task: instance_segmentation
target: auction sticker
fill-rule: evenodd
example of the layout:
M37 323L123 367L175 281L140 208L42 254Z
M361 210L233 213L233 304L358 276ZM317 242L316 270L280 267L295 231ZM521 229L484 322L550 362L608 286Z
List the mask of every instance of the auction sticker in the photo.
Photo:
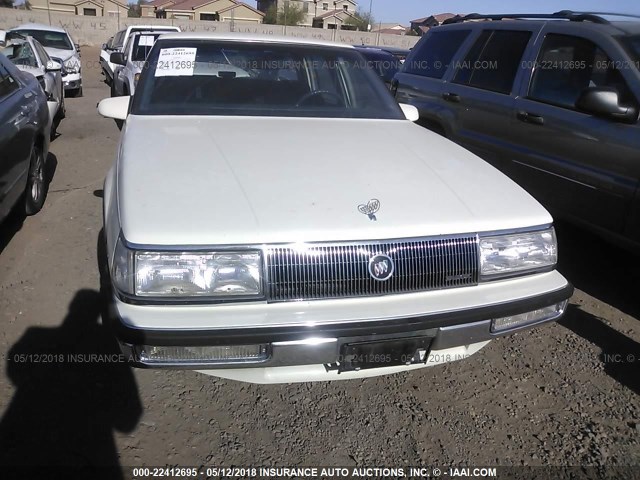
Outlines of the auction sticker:
M139 39L139 41L138 45L141 46L147 46L151 47L153 46L155 41L155 37L150 35L141 35Z
M168 76L193 76L194 71L197 48L166 48L160 50L157 66L155 72L155 77Z

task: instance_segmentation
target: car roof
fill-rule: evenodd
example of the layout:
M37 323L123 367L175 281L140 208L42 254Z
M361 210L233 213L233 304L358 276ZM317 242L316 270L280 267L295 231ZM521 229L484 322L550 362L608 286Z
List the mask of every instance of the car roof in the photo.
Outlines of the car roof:
M355 49L352 45L320 40L273 35L248 34L242 33L216 33L194 32L171 33L163 34L159 40L209 40L224 41L247 42L259 42L279 44L294 44L316 46L336 47L350 49Z
M640 33L640 16L613 13L560 11L552 14L480 14L474 13L462 17L446 20L442 26L449 27L456 25L463 25L467 28L473 28L474 25L480 28L485 28L492 25L494 26L508 22L513 25L523 26L527 28L539 28L541 24L554 23L563 23L588 30L604 31L613 35L622 33L629 34Z
M56 32L67 33L64 29L48 25L35 23L26 23L28 24L23 24L13 28L9 31L29 30L33 30L52 31Z

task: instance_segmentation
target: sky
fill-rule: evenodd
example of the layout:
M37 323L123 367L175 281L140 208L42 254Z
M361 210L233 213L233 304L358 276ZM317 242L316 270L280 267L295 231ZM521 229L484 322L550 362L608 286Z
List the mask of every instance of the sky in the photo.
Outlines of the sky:
M507 7L505 0L358 0L359 8L368 12L370 5L376 22L390 23L397 22L408 26L411 20L435 14L445 13L550 13L561 10L591 11L598 12L604 11L611 12L630 13L640 15L640 0L610 0L606 2L602 0L520 0ZM250 0L242 0L255 7L256 1Z

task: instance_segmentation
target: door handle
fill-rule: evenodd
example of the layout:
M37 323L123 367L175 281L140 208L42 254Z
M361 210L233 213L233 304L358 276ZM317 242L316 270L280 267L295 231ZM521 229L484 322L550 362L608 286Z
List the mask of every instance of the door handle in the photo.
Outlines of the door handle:
M537 125L544 125L544 119L542 116L534 114L524 111L519 111L517 113L517 117L520 121Z
M461 97L457 94L448 92L442 94L443 99L450 102L454 103L458 103L461 101Z

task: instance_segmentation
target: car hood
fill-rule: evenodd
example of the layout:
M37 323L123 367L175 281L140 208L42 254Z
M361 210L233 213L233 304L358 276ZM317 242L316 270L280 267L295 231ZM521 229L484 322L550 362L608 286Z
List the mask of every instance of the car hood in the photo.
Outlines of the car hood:
M265 243L386 239L491 231L549 224L552 218L532 197L501 173L474 155L442 137L407 121L389 120L229 117L130 116L123 131L117 170L118 199L121 228L126 239L134 244L163 245L260 244ZM360 205L367 205L373 198L379 201L379 209L372 218L358 210Z
M58 58L65 62L70 58L74 56L76 52L73 50L58 49L50 47L44 47L45 51L49 54L49 56L54 58Z

